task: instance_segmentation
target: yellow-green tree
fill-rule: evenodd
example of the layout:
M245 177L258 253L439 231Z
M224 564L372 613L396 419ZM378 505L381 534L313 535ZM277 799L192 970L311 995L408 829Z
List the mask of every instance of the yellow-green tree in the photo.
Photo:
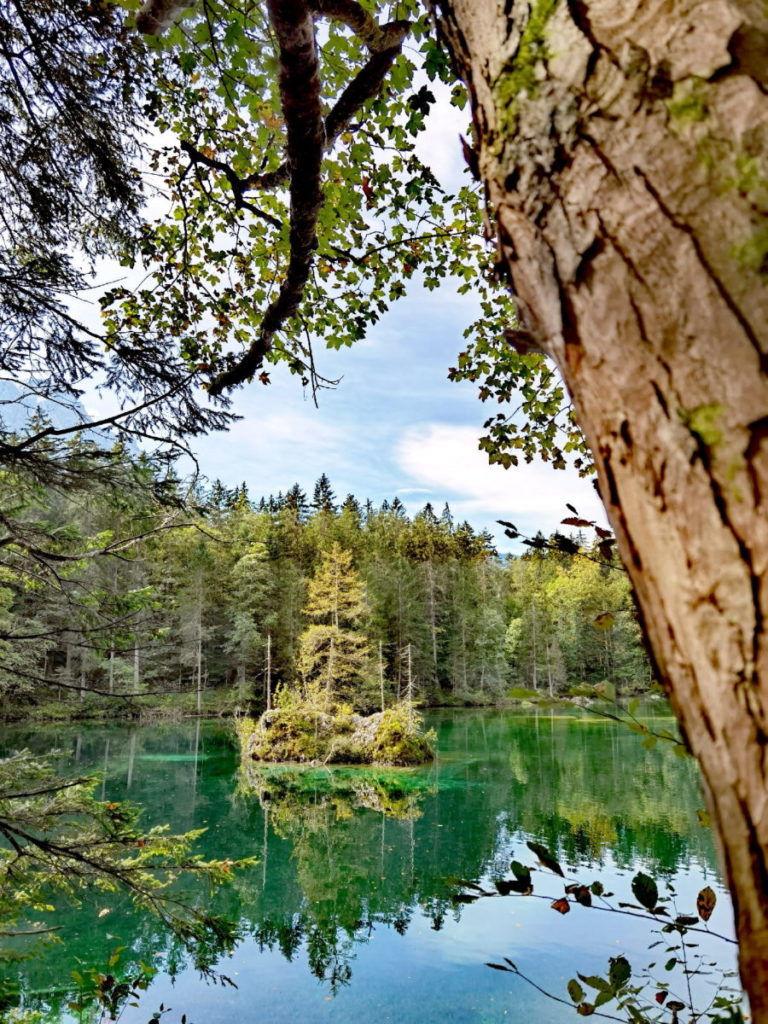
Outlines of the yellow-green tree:
M324 695L324 699L332 703L344 700L355 705L366 705L372 685L369 644L360 628L366 611L364 588L352 562L352 555L335 541L323 558L315 575L308 585L308 595L304 613L313 621L300 637L298 667L305 693L314 690Z

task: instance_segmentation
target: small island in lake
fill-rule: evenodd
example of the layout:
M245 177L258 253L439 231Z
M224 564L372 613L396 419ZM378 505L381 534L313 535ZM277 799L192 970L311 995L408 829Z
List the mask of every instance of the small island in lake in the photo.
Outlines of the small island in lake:
M314 764L358 764L407 767L434 759L434 733L423 731L421 717L414 706L410 644L407 649L407 680L404 699L385 707L385 684L381 659L377 672L366 637L359 627L365 612L364 589L352 563L352 555L334 542L308 586L308 597L304 611L311 623L300 636L297 664L299 678L292 687L283 686L278 693L274 709L269 706L257 721L242 718L237 728L244 757L259 761ZM382 710L368 715L355 711L352 700L365 710L378 705Z
M367 716L354 713L350 707L342 705L324 706L310 699L303 699L292 696L274 710L266 711L258 721L241 720L239 731L244 756L256 761L315 764L358 764L396 766L407 766L425 763L434 759L434 735L433 731L423 732L421 716L409 702L402 701L382 711Z

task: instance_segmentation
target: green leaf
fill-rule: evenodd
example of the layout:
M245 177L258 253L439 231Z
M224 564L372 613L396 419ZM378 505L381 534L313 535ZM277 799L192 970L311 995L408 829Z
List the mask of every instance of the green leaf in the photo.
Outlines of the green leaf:
M610 957L609 978L612 985L615 990L625 984L630 979L632 971L629 961L623 956Z
M649 876L640 871L632 880L632 890L635 897L642 906L651 911L656 905L658 901L658 889L655 881Z
M585 991L575 979L570 979L567 984L568 993L571 999L575 1003L581 1003L585 998Z
M601 992L607 992L612 990L611 984L604 978L597 976L585 976L578 972L578 978L587 985Z
M179 55L179 65L185 74L189 74L194 70L197 65L197 56L193 53L186 52Z

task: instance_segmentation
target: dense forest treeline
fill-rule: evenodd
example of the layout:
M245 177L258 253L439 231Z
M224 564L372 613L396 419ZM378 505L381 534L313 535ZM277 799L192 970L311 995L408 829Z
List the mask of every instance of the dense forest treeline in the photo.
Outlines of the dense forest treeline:
M105 694L190 694L190 707L262 709L279 687L299 687L325 657L328 672L347 673L343 690L350 702L365 710L409 696L428 704L488 702L504 697L513 687L529 687L554 695L610 679L621 693L642 689L650 682L625 574L596 559L535 546L519 557L498 557L491 536L453 518L448 504L438 513L429 504L410 518L398 497L377 507L350 494L340 502L323 474L309 497L297 483L283 494L253 501L245 484L230 491L218 481L208 488L194 487L117 451L109 482L67 489L8 474L2 482L4 503L24 525L27 542L6 547L0 593L1 690L6 710L58 697L72 705ZM339 583L354 599L342 623L330 597ZM342 640L350 653L345 667L340 660Z

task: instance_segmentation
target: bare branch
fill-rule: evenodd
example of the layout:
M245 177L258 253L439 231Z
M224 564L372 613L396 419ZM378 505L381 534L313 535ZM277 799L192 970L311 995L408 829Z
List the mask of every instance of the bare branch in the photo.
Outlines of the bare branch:
M141 533L105 546L74 554L55 552L43 549L20 537L12 535L0 538L0 546L15 545L42 562L77 562L106 555L114 556L151 536L167 530L190 528L194 529L210 539L223 544L231 544L232 542L222 540L193 522L171 523L167 522ZM8 521L0 515L1 519L8 525Z
M63 926L48 926L48 927L33 929L24 929L4 930L0 931L0 935L5 937L28 936L36 936L61 930Z
M30 681L39 683L52 688L60 688L80 694L88 693L123 701L129 704L133 701L147 697L168 696L170 690L146 691L128 693L105 690L99 688L82 686L78 683L68 683L59 678L51 679L15 668L4 671Z
M40 795L47 795L78 786L87 784L90 780L86 777L83 777L64 782L60 782L55 785L40 789L14 793L1 793L2 800L23 799Z
M188 377L161 395L155 396L138 405L95 421L78 423L72 426L60 428L48 427L34 435L27 438L15 445L3 444L3 448L8 452L21 452L46 437L62 436L86 430L94 430L106 426L115 425L121 420L139 413L154 405L171 397L176 393L181 390L193 380L194 375L190 374Z
M279 219L264 211L244 199L244 192L250 188L249 179L240 178L231 166L224 162L206 155L183 139L180 143L180 148L188 154L193 163L199 163L212 169L217 170L225 175L231 187L235 200L235 207L247 209L255 215L279 230L282 226Z
M310 0L310 7L314 12L346 24L368 48L373 54L401 46L410 29L410 22L402 20L390 22L381 27L375 20L356 0Z

